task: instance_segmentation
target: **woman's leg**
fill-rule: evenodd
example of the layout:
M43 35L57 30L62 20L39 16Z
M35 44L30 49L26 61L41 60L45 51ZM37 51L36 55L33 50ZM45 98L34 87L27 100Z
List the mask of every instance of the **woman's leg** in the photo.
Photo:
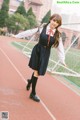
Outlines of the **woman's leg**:
M28 83L26 87L26 90L30 90L31 85L33 77L36 76L34 77L38 77L38 71L34 70L34 72L32 74L31 79L28 79L27 81Z
M38 76L38 71L35 70L34 73L32 81L32 90L30 96L30 98L37 102L41 101L40 100L36 95L36 86L38 78L39 74Z
M31 85L34 74L34 72L33 72L31 77L32 78L27 80L28 83L26 87L26 90L30 90Z
M38 70L37 72L35 69L34 73L33 77L34 76L32 80L32 94L36 95L36 86L38 78L39 74L38 76Z
M39 75L37 70L34 70L34 76L36 77L40 76Z

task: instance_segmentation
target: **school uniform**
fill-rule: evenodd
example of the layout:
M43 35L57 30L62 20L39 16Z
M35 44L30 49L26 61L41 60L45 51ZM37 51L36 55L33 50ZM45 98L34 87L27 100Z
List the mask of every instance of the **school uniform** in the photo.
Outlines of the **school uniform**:
M33 47L30 60L29 61L29 67L33 69L33 70L37 70L39 75L44 75L46 72L49 60L51 49L52 45L53 46L55 42L54 33L55 33L55 29L50 33L48 32L52 29L50 29L50 24L47 25L49 26L44 27L40 32L39 42ZM35 90L37 82L38 78L39 77L34 76L34 74L33 72L31 79L28 79L28 83L26 87L27 90L29 90L32 83L32 90L30 94L30 98L35 101L38 102L41 100L37 97L39 96L36 96L36 88ZM60 38L58 47L57 48L58 52L58 56L61 63L65 64L65 57L64 50L62 42L62 39ZM26 31L26 36L28 36L34 34L35 34L35 30L37 32L38 29L34 29Z
M55 41L54 35L52 34L50 36L50 41L48 41L49 33L48 35L49 28L50 30L50 25L48 25L48 26L43 28L40 34L39 42L35 45L32 51L31 56L29 63L29 67L33 69L33 70L37 70L39 75L44 75L46 72L49 60L49 58L51 50L52 45L54 45ZM59 59L63 64L65 63L65 59L64 50L61 38L60 37L59 46L57 47ZM53 32L54 34L55 30L53 30ZM31 33L32 35L32 32Z

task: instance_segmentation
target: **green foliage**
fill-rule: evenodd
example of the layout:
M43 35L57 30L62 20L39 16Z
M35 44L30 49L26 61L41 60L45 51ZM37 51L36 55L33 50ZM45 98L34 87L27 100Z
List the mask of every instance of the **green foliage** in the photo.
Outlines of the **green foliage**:
M6 22L5 22L8 17L9 5L9 0L4 0L2 6L1 5L0 18L0 27L5 27L6 26Z
M2 6L1 5L0 16L0 26L1 28L6 27L8 28L8 31L16 34L17 33L21 30L24 30L32 28L36 26L37 25L36 16L34 14L31 7L30 9L29 9L27 13L26 12L24 5L24 2L21 2L20 6L18 7L15 13L16 14L10 15L8 14L9 8L9 0L4 0Z
M7 11L1 11L0 14L0 27L5 27L6 26L6 22L5 22L8 17L8 13L5 12Z
M30 7L29 11L28 9L26 16L27 14L27 17L31 15L34 15L32 16L36 17L33 12L32 9L32 7Z
M29 15L28 18L30 24L30 28L34 28L37 24L36 18L32 15Z
M15 13L17 14L14 14L10 16L9 17L6 22L7 24L8 31L12 33L16 34L21 30L25 30L26 27L28 30L29 26L29 22L28 19L24 18L23 15L18 14L20 13Z
M7 4L9 4L10 0L2 0Z
M24 6L24 2L21 2L20 6L18 7L15 13L18 13L24 16L26 16L26 10Z
M5 11L8 12L9 11L9 7L4 1L4 4L2 6L1 11Z
M27 12L27 17L29 21L30 25L30 28L32 28L36 26L37 26L37 22L36 17L33 12L32 9L32 7L30 7L30 8Z
M42 23L48 23L51 15L51 10L49 10L45 16L43 18L41 22Z

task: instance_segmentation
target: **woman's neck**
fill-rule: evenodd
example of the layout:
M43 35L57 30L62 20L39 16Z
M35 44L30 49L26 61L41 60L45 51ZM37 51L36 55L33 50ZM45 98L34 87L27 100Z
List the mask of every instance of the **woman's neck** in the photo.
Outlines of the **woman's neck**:
M48 26L51 30L55 30L56 29L52 26L51 25L49 22Z

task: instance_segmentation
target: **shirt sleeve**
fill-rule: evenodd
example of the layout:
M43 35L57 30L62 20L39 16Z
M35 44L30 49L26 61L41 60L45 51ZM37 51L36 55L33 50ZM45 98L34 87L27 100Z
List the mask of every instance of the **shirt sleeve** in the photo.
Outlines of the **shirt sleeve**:
M16 35L15 34L15 38L23 38L31 36L35 34L38 30L38 28L34 28L34 29L27 30L20 33Z
M59 44L57 48L58 55L59 59L62 64L65 64L65 56L64 49L62 41L62 38L60 36Z

